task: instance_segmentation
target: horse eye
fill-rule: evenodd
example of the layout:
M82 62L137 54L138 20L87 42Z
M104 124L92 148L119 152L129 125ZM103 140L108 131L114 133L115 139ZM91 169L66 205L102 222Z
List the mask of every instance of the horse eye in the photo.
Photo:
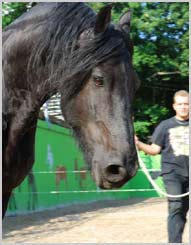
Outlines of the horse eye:
M94 80L95 86L99 87L103 87L104 85L104 80L102 78L98 77L94 77Z

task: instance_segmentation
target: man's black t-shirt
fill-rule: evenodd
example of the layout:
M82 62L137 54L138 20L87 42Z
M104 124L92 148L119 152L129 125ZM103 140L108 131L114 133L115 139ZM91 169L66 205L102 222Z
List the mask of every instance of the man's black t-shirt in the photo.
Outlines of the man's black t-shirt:
M189 122L188 120L184 121L180 121L178 120L174 117L171 118L161 122L155 130L152 136L152 143L158 145L162 148L161 152L162 156L162 175L166 173L169 173L174 170L178 175L187 176L189 176Z

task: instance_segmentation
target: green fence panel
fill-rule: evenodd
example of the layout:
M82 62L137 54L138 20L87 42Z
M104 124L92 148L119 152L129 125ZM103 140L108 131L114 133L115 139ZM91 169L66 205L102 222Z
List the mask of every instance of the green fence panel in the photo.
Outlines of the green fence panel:
M35 149L35 163L33 169L21 185L14 190L9 203L8 214L23 213L37 210L41 210L49 208L53 208L74 203L81 203L100 200L127 199L133 197L152 197L159 196L147 179L141 169L139 169L137 175L120 189L114 190L102 190L97 187L92 179L90 174L84 161L83 156L74 138L73 138L70 130L57 125L48 123L42 120L38 120ZM149 170L151 171L160 169L160 155L153 157L141 153L141 157ZM161 178L159 176L156 181L159 186L163 189L163 183Z

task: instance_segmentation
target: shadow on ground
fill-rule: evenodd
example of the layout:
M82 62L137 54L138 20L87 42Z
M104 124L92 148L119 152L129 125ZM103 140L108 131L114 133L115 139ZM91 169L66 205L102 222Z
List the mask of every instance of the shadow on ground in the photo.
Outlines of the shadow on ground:
M132 206L138 204L144 203L148 198L130 198L132 199L124 200L113 200L97 201L89 203L83 204L73 204L68 206L60 207L55 209L40 211L42 212L38 211L28 214L24 214L11 216L6 216L2 224L2 233L3 237L6 237L8 233L12 232L12 231L21 229L26 228L31 226L42 225L49 222L50 220L55 219L60 217L64 217L63 223L65 221L76 221L81 220L83 215L83 220L86 212L95 212L102 213L106 212L109 208L117 208L127 206ZM19 224L18 221L18 217L19 219Z

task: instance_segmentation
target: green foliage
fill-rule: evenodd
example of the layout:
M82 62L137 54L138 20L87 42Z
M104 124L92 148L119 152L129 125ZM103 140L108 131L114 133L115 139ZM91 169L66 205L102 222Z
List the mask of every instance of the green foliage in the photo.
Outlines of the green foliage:
M144 72L147 75L142 74L145 78L157 72L164 71L180 71L182 77L188 76L188 42L186 41L188 36L188 3L184 3L182 6L180 3L147 3L144 8L144 11L139 19L135 20L136 24L135 28L137 28L141 34L137 39L137 35L135 39L138 43L136 52L138 52L137 57L142 53L142 59L139 59L138 66L144 67ZM185 63L182 65L182 56L183 54ZM181 64L184 68L184 73L180 68ZM187 50L182 54L183 47ZM145 50L143 53L143 49Z
M166 119L167 115L168 115L169 111L166 107L156 104L152 105L148 103L143 103L141 99L138 99L137 102L136 108L137 108L136 112L134 125L135 131L136 134L139 135L140 138L146 140L148 135L150 135L156 125L162 120Z
M136 135L138 135L142 138L140 139L145 139L148 134L149 136L149 128L151 125L151 123L147 121L141 121L137 120L134 124L134 128Z
M114 23L118 22L123 13L129 10L132 10L131 30L131 34L134 44L134 52L133 63L136 70L141 81L141 85L136 96L135 107L135 129L137 134L143 138L150 134L157 123L168 116L172 114L171 107L171 99L174 92L180 89L188 89L189 73L188 65L189 57L189 2L113 2L112 19ZM13 2L11 3L3 3L3 28L12 22L16 18L36 3ZM109 3L103 2L86 3L91 6L97 13L101 7Z
M11 2L13 3L7 2L3 2L2 5L2 14L3 16L2 21L2 25L3 29L8 25L11 23L23 13L27 11L29 9L34 5L33 3L19 2Z

